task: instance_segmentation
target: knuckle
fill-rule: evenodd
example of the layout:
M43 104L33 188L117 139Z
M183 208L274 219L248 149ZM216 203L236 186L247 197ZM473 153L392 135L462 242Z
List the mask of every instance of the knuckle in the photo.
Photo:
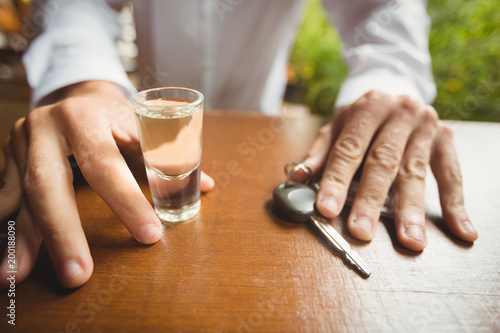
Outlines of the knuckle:
M12 139L12 141L18 141L23 135L24 137L24 126L26 119L24 117L17 120L16 121L12 127L10 135Z
M378 105L379 105L388 101L389 97L387 94L381 91L377 90L374 89L369 91L362 96L362 97L354 104L360 108L356 108L356 109L365 111L365 112L372 109Z
M53 183L56 177L59 177L57 168L52 165L51 166L47 165L27 165L27 166L23 181L23 188L27 194L37 194L37 193Z
M443 206L445 206L442 208L446 211L444 212L449 212L458 210L463 209L464 205L465 205L463 196L460 194L454 194L449 196L448 196Z
M80 152L78 157L78 165L83 169L87 169L89 168L93 169L106 160L106 154L99 151L100 150L87 149Z
M374 148L366 162L370 165L381 167L387 171L391 172L395 172L399 166L400 162L400 156L397 151L397 147L391 143L383 143Z
M383 206L383 205L385 201L386 195L379 190L381 189L371 186L369 187L364 189L360 197L363 202L369 207L376 209L378 209Z
M432 108L425 108L423 112L421 120L420 125L428 131L430 137L434 138L436 135L438 126L439 118L439 117L436 111L431 107Z
M453 130L446 124L442 121L439 121L437 125L438 136L445 139L450 140L454 139L453 138Z
M410 115L412 116L416 116L421 112L422 108L421 104L408 95L402 95L398 97L399 101L399 108L405 112L405 113Z
M331 123L328 124L324 126L322 126L318 132L318 136L322 137L326 137L330 136L332 129Z
M387 94L381 91L376 89L373 89L369 91L364 95L365 100L371 102L376 102L386 98L387 96Z
M22 129L22 127L23 127L26 120L26 118L24 117L17 119L14 124L13 129Z
M97 151L90 149L84 151L79 155L78 164L83 173L85 173L88 180L97 183L107 183L109 176L115 173L117 169L114 159L111 156L108 151Z
M44 106L33 110L29 112L24 121L23 126L25 133L29 136L37 132L38 129L44 128L48 126L53 126L53 108L49 106Z
M363 146L361 142L357 137L350 135L344 135L337 140L335 144L333 153L335 157L344 160L351 162L355 162L360 160L363 156L364 151Z
M462 176L460 168L457 166L450 166L444 173L444 177L446 182L454 184L462 185Z
M427 172L427 168L428 162L423 156L417 155L413 155L408 158L403 164L399 171L399 176L408 179L412 179L425 180Z
M436 126L438 125L439 120L439 116L436 110L431 106L427 106L424 110L424 119L426 122L431 123Z
M400 107L407 109L414 108L417 104L413 98L412 98L408 95L401 95L397 97L399 98Z
M71 97L63 100L59 102L58 107L58 112L65 120L79 119L80 111L85 102L85 99L81 97Z
M45 108L38 108L28 113L23 124L23 128L25 128L26 129L28 133L32 132L33 128L40 126L40 124L44 123L47 119L47 113Z
M334 185L340 186L345 189L348 187L348 183L346 179L347 179L343 173L336 170L329 170L325 171L322 177L322 180L327 182L329 184L336 184Z

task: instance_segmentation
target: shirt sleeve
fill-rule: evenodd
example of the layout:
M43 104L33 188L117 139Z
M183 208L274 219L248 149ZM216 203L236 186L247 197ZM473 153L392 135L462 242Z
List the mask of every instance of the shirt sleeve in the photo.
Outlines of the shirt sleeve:
M328 0L323 2L326 9L331 19L336 26L343 42L343 57L349 69L348 75L342 85L336 103L337 108L354 102L365 93L373 89L377 89L396 95L408 95L415 98L423 103L431 104L436 94L436 89L432 73L430 53L428 47L428 36L430 25L430 20L426 12L426 0Z
M38 34L22 58L26 69L28 81L32 89L31 107L35 107L52 102L44 98L53 92L68 85L89 80L104 80L114 82L123 90L126 95L130 95L135 89L129 80L119 59L115 46L115 40L120 36L120 28L116 12L105 1L99 0L48 0L35 2L33 8L33 20L30 31Z

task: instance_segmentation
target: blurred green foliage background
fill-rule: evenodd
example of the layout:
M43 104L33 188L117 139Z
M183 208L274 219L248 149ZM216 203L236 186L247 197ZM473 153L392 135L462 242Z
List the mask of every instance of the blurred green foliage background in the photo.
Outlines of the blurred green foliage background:
M429 0L428 12L432 20L432 25L429 41L429 45L433 61L433 69L438 92L434 105L443 119L475 120L500 122L500 13L498 0ZM339 37L332 27L321 5L321 0L310 0L307 6L303 23L298 33L290 61L289 86L286 99L290 101L306 104L313 113L331 114L335 99L347 70L341 58L341 45Z

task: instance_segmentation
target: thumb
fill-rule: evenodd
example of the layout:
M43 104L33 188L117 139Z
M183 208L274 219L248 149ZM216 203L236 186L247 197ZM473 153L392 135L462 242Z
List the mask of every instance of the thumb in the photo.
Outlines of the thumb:
M200 182L200 188L201 192L207 192L211 190L215 187L215 181L208 175L202 171L201 173Z

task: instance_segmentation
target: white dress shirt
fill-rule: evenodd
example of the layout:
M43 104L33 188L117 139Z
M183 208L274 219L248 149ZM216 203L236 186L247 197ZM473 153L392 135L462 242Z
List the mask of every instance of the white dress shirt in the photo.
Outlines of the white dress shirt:
M205 109L258 110L267 114L276 114L281 104L286 84L285 69L304 4L302 0L133 0L139 52L138 62L141 79L138 89L162 86L184 86L201 91L205 96ZM394 94L407 94L425 103L431 103L435 95L428 44L429 19L426 13L426 0L324 0L323 4L341 36L344 46L343 55L350 71L342 86L336 102L337 107L353 102L369 90L377 89ZM46 97L61 87L88 80L106 80L118 84L128 96L137 89L129 81L116 52L115 41L120 35L117 13L122 0L45 0L42 4L34 4L33 26L41 32L31 44L24 57L28 80L33 89L32 107L51 102Z

